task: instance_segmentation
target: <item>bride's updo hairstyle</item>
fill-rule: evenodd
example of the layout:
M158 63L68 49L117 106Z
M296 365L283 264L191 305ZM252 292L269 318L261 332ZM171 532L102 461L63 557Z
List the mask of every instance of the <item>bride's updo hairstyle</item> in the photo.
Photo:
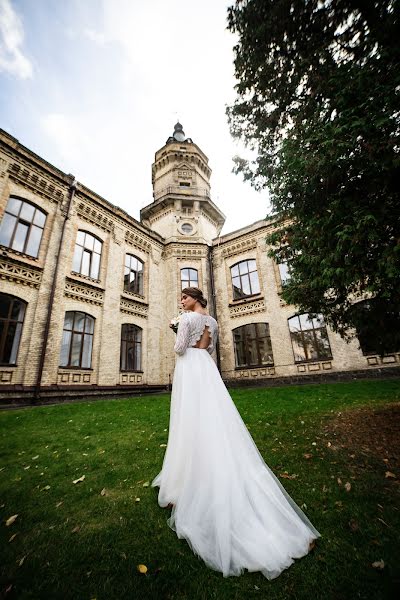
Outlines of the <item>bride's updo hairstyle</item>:
M183 289L181 293L189 296L193 298L199 302L204 309L207 305L207 300L204 298L202 290L196 287L188 287Z

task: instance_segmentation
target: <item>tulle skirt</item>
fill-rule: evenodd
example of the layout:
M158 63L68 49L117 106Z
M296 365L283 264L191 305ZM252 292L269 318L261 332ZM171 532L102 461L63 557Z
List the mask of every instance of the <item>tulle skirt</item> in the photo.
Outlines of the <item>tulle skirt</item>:
M259 571L269 579L275 578L296 559L308 554L310 543L320 535L283 487L264 461L242 419L223 382L214 361L206 350L190 348L176 361L171 401L169 435L161 473L156 476L151 485L159 487L158 502L161 507L173 504L171 515L167 522L180 538L186 539L193 552L204 560L209 567L222 573L224 577L241 575L245 571Z

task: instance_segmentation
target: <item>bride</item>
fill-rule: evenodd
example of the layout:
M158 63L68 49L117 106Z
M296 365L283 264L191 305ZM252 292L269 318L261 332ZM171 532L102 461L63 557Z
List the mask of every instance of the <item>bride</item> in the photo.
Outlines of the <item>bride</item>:
M171 515L167 522L180 538L185 538L195 554L201 557L210 568L222 572L224 577L243 574L244 570L259 571L269 579L275 578L297 558L307 555L314 539L321 536L301 510L290 497L264 461L244 423L221 378L211 354L215 347L218 331L218 324L205 310L207 303L200 289L191 287L183 289L181 303L185 312L180 319L174 351L178 354L173 381L168 442L161 471L150 485L159 487L158 502L161 507L172 507Z

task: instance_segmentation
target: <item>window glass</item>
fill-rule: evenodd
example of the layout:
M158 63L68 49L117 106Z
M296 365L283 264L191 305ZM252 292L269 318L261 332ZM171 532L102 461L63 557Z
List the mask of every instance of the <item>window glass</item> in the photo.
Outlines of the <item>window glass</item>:
M318 315L312 319L308 314L296 315L288 320L295 362L300 362L310 360L324 360L332 357L330 345L325 324L322 315Z
M100 241L95 238L94 241L94 251L99 254L101 254L102 247L102 243Z
M20 213L19 218L29 222L32 222L35 209L32 205L25 202L24 202L21 209Z
M71 341L72 332L64 330L63 332L61 348L60 361L60 366L67 366L68 364L69 353Z
M82 334L74 332L72 338L71 358L70 362L71 366L80 366L80 356L82 341Z
M14 216L6 213L5 212L0 226L0 244L5 246L9 246L11 241L12 236L18 219Z
M91 266L90 277L95 278L93 279L98 279L99 275L100 259L100 255L96 253L93 253L92 258L92 262Z
M90 260L91 254L87 250L83 250L83 254L82 258L81 267L80 273L84 275L89 276Z
M35 214L33 221L34 224L42 228L43 228L45 224L46 216L44 213L39 210L36 209Z
M24 247L27 234L28 230L29 230L29 226L24 224L24 223L19 222L16 229L12 246L13 249L18 251L23 252Z
M40 244L42 233L42 229L34 225L33 225L30 232L26 249L26 253L32 256L37 256Z
M6 211L14 215L18 216L19 212L21 208L22 201L16 198L10 197L7 204Z
M93 250L94 244L94 237L87 233L86 232L85 237L84 247L89 250Z
M94 321L93 317L79 311L68 311L65 315L64 327L60 355L60 365L66 367L91 368L91 358L93 342Z
M22 331L22 327L25 311L26 303L12 296L5 294L0 294L0 364L16 364L18 350Z
M81 363L82 368L89 368L90 366L91 357L92 351L92 346L93 336L91 335L85 334L84 337L83 349L82 354L82 365Z
M252 323L236 328L233 332L235 355L235 361L236 367L252 367L273 364L273 355L268 323Z
M77 234L76 243L82 245L83 247L84 243L85 237L85 232L81 231L78 231Z

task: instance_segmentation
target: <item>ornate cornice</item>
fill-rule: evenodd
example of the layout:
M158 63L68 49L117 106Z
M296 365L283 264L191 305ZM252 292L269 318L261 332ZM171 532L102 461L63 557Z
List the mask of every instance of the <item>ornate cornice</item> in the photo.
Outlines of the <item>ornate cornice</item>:
M125 239L126 243L143 251L149 254L151 253L151 249L152 247L151 243L144 239L144 237L132 231L126 230L125 235Z
M164 259L172 257L187 259L194 258L199 259L207 257L207 247L202 245L188 244L189 245L175 244L169 244L164 250L162 254L162 258Z
M4 155L1 160L0 173L8 173L10 178L20 184L37 194L48 199L52 202L59 204L63 201L67 190L62 188L56 180L39 168L35 168L27 161L20 158L17 161L10 157L5 158Z
M42 278L42 269L39 267L30 266L11 258L0 257L0 279L6 280L35 288L39 288Z
M102 305L104 301L104 292L103 290L85 283L78 283L72 279L66 278L65 286L64 291L64 295L70 298L96 305Z
M112 218L111 218L104 212L83 201L83 200L78 197L74 204L76 212L81 218L95 225L104 231L109 233L113 231L114 223Z
M248 302L244 304L237 305L233 305L229 306L230 317L234 318L249 315L247 314L252 314L264 312L266 308L265 303L263 298Z
M225 259L231 256L237 255L257 247L258 240L256 236L234 242L235 243L228 246L222 249L222 255Z
M120 303L120 311L124 313L136 316L143 318L148 318L148 305L132 300L125 298L121 296Z

